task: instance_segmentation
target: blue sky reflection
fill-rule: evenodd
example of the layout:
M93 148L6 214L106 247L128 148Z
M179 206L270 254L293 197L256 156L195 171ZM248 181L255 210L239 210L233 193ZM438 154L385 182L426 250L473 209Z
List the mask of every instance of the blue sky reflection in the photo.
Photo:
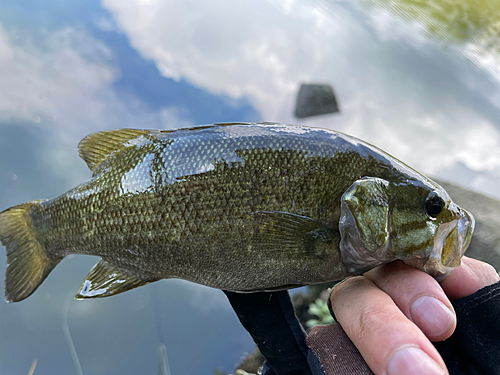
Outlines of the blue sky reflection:
M273 0L256 2L180 0L31 1L2 3L0 15L0 210L31 199L54 197L91 177L76 148L78 141L91 132L124 127L147 128L172 128L227 121L274 121L330 128L356 136L384 149L420 171L500 198L500 85L496 55L474 54L475 40L449 42L430 37L421 21L404 19L387 9L351 2ZM85 375L156 373L159 336L154 311L159 311L163 333L173 375L209 373L216 367L230 372L245 351L252 350L252 341L237 321L222 292L179 280L162 281L109 299L70 302L69 327ZM39 358L35 375L75 373L61 324L63 307L69 295L75 294L97 257L71 256L59 265L34 295L20 304L0 304L0 374L26 373L34 358ZM305 81L333 84L342 113L299 121L292 116L298 87ZM5 270L5 256L0 256L0 269Z

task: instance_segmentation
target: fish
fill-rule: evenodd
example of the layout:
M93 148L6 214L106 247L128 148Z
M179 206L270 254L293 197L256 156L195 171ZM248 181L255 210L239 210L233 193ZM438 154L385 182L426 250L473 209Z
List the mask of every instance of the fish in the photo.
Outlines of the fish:
M474 227L474 218L470 213L455 204L441 186L380 149L352 136L330 130L276 123L230 123L171 130L120 129L90 134L79 143L79 153L92 172L92 178L54 199L30 201L7 209L0 213L0 241L6 249L5 299L9 302L21 301L31 295L60 261L69 254L97 255L101 258L86 277L75 298L82 299L112 296L163 279L178 278L220 289L245 293L280 290L322 282L333 281L360 274L378 265L398 259L437 278L443 278L459 265L461 257L469 245Z

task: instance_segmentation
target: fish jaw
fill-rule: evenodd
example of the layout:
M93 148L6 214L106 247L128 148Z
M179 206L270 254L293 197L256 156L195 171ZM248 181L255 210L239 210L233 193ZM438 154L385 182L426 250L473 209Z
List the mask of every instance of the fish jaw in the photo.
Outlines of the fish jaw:
M404 262L409 265L419 269L431 275L438 281L442 281L456 268L460 266L462 257L469 246L475 225L475 220L473 215L457 206L456 210L459 214L458 218L449 222L439 225L434 238L434 244L429 256L424 258L415 258L405 259Z

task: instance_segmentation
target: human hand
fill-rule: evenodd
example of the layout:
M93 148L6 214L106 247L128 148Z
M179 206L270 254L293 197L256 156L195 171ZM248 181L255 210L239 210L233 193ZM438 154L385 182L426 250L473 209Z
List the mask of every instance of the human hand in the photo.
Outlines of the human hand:
M484 287L500 280L499 276L493 267L488 264L463 256L461 265L439 284L430 276L399 261L380 266L360 276L351 278L335 287L331 295L332 308L338 321L374 373L387 375L422 374L447 374L446 366L431 342L444 340L451 336L456 326L456 317L450 301L472 294Z

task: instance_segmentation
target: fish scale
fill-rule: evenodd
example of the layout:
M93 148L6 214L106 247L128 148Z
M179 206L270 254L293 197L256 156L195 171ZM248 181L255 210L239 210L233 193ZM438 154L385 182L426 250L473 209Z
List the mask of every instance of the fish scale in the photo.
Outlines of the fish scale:
M388 220L376 211L373 221L365 225L363 220L370 217L371 205L390 200L360 196L354 191L368 180L364 194L369 194L374 183L366 177L386 181L402 200L401 207L412 208L414 215L398 215L398 207L387 208L400 218L412 217L403 223L408 233L430 218L423 210L425 196L433 191L442 193L439 186L379 149L350 136L328 130L269 123L258 124L225 124L167 131L125 129L91 134L80 143L79 152L94 174L90 180L51 200L28 202L0 213L0 239L10 253L22 253L25 257L10 256L6 279L6 299L16 301L28 297L63 257L71 253L97 255L102 259L88 275L77 297L92 298L113 295L160 279L177 277L217 288L245 292L280 289L339 279L353 273L341 252L342 242L351 235L359 246L360 239L375 238L374 251L389 234L364 234L365 230L374 231ZM352 196L349 204L357 204L362 216L350 221L359 233L342 235L342 223L347 220L341 207L350 190ZM414 236L403 233L396 239L402 255L411 256L405 247L416 243ZM359 269L375 263L356 260ZM36 272L31 279L18 277L21 273ZM386 194L385 185L379 185L380 194ZM446 212L442 217L450 221L453 215ZM421 258L431 250L423 248ZM398 229L388 228L394 234Z

